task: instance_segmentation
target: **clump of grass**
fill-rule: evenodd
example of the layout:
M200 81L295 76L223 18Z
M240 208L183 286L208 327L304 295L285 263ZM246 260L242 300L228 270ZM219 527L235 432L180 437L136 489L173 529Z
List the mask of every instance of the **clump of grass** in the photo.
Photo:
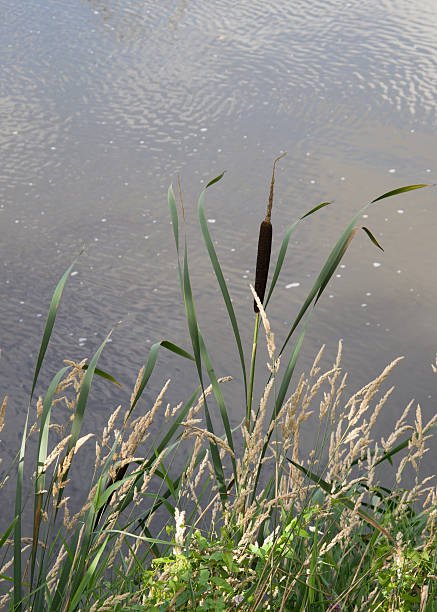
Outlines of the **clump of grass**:
M55 374L43 399L33 397L70 267L59 281L52 299L35 370L21 446L15 464L17 471L15 511L9 527L0 538L0 605L14 611L109 610L356 610L435 610L437 488L429 479L420 480L419 467L437 417L423 424L420 406L416 406L414 423L408 423L409 403L389 438L373 441L379 414L392 392L384 386L398 359L358 391L346 397L346 377L341 368L341 343L332 364L322 372L323 349L319 352L308 376L302 375L290 392L290 384L312 311L354 237L358 218L371 203L423 186L413 185L386 193L361 209L343 232L329 256L279 350L266 311L285 258L290 237L299 222L328 204L317 205L290 226L283 239L266 300L263 287L252 289L257 311L251 360L247 366L235 312L206 221L203 191L197 205L202 233L226 306L243 372L244 396L240 426L232 430L221 387L231 379L217 376L197 320L190 280L187 241L180 247L178 211L172 187L168 196L178 259L179 274L192 352L165 340L155 343L138 375L134 390L125 407L115 407L101 435L81 434L89 394L96 374L117 385L115 378L96 367L109 335L88 362L69 361ZM164 405L169 379L150 407L141 398L154 370L161 348L195 364L200 383L191 396L176 406ZM95 467L84 490L85 500L73 511L68 478L80 461L81 447L95 445ZM261 321L269 356L264 392L253 407L256 349ZM33 482L33 529L24 535L24 511L29 497L24 485L30 459L27 442L30 435L38 436ZM310 418L318 420L317 434L310 457L303 457L300 448L303 423ZM400 455L391 489L379 482L378 466ZM402 478L408 465L418 473L413 488L402 489ZM212 403L219 409L222 428L213 427ZM54 420L53 406L65 406L64 421ZM273 170L267 216L270 220L276 159ZM180 466L181 447L192 449L184 465ZM288 357L285 351L299 325L299 334ZM158 419L163 424L152 440L152 424ZM6 409L6 398L0 410L0 430ZM363 228L376 245L372 232Z

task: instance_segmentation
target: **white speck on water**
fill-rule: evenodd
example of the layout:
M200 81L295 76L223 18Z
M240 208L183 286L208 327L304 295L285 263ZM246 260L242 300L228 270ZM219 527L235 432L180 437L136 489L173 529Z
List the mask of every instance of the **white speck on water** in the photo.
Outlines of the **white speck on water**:
M36 317L40 318L38 317L42 317L42 314L41 313L37 313L36 316Z
M88 340L87 339L86 337L82 337L78 339L79 343L84 343Z
M389 168L389 173L395 173L396 171L396 169L395 168L391 168L390 170Z
M94 239L95 242L99 241L99 239L100 238L96 237Z
M313 179L311 179L310 182L311 184L315 184L317 182Z
M372 295L371 292L366 292L365 296L366 295L367 296L371 296Z
M56 151L56 147L54 146L50 147L50 149L54 151L55 149Z
M19 322L22 323L23 321L23 319L19 319Z
M415 129L414 128L410 130L410 133L415 133Z
M208 218L208 223L212 223L212 224L216 222L216 219L210 218L209 220Z
M377 268L381 266L381 263L377 262L373 262L373 264L372 264L374 268Z
M223 149L219 148L218 147L217 152L222 152L222 150Z
M363 214L362 217L364 218L368 218L368 214Z
M341 181L345 181L345 177L343 176L341 177L340 178Z
M235 248L231 248L231 252L235 252L237 250Z
M144 237L146 240L149 239L149 235L145 235Z
M396 271L397 274L401 274L401 270L400 269Z
M153 220L152 223L155 224L157 223L157 220Z
M362 303L361 306L363 308L367 307L367 304L366 303Z
M15 221L16 225L17 224L20 222L17 218Z
M298 287L300 286L300 282L293 282L288 284L284 287L287 289Z
M204 132L208 131L208 128L204 127L202 127L201 129L200 127L200 132Z
M19 301L20 304L24 304L25 302L22 300Z
M340 274L336 274L337 279L338 278L341 278L342 275Z
M243 277L245 279L249 277L247 276L249 275L246 274L242 275L242 279Z
M404 210L402 209L398 209L397 212L399 214L403 214L404 212Z
M340 264L340 266L339 267L343 269L346 268L346 264Z
M249 274L250 272L249 268L248 270L247 268L245 271L246 274Z
M426 171L428 173L432 172L431 171L431 169L427 168Z
M41 211L40 213L41 215L45 215L45 211Z
M71 276L76 276L78 273L78 271L72 271L70 275Z
M103 223L107 221L107 219L106 218L102 218L101 221Z
M410 292L414 292L414 288L410 288Z
M329 294L329 296L328 297L332 299L333 297L334 299L334 294Z
M312 155L311 154L310 152L306 152L306 156L308 157Z
M366 326L370 326L370 322L366 322L365 324Z

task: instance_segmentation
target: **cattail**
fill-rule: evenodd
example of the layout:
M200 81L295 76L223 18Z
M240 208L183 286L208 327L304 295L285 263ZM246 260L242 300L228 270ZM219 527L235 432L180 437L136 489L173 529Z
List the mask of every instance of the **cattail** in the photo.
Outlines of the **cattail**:
M263 304L268 275L272 242L272 231L271 214L273 202L274 185L275 177L275 167L277 162L287 154L285 152L274 160L269 198L266 215L260 226L257 257L255 283L255 290L262 304ZM254 299L254 309L257 314L259 310L255 300Z

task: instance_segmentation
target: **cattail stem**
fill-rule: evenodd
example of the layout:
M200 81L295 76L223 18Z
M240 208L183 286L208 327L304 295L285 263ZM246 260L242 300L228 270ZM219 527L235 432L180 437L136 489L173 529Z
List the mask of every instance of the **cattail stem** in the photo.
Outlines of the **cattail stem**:
M287 154L285 152L274 160L271 180L269 197L265 219L262 222L260 226L257 256L255 282L255 290L262 304L263 303L268 276L272 243L272 232L271 215L273 203L275 172L276 163ZM259 312L256 302L254 300L254 306L255 314Z
M259 311L256 316L254 331L250 373L249 382L248 398L246 416L246 429L250 434L250 424L252 405L252 401L254 380L255 366L257 346L258 333L259 325Z

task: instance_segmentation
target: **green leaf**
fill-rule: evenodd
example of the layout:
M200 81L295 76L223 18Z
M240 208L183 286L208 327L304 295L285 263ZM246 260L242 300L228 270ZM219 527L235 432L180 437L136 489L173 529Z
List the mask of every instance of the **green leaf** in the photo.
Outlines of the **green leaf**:
M226 172L226 170L219 175L207 183L206 187L204 188L206 189L219 181L220 181Z
M370 239L380 250L384 251L383 247L380 245L372 233L369 229L363 226L361 229L363 229L366 233Z
M425 187L434 186L431 184L419 184L415 185L411 185L402 187L388 192L374 199L371 203L374 203L383 199L413 190Z
M122 388L122 385L114 378L108 373L100 369L96 368L95 371L95 375L97 375L115 384L121 388ZM88 364L84 364L82 367L83 371L88 369Z
M226 283L210 234L205 216L204 205L204 192L202 192L198 202L198 214L201 228L205 244L207 248L209 257L218 281L219 286L222 293L232 327L239 355L243 376L246 399L247 403L247 379L246 368L243 349L237 321L235 313Z

